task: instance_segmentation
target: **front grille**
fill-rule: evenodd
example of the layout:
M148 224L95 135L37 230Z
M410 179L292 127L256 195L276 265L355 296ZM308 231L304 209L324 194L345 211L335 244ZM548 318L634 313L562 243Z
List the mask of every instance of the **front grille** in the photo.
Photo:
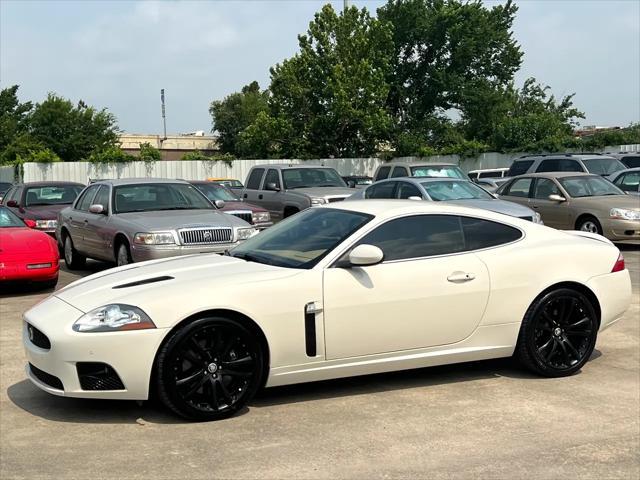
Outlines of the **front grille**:
M233 212L232 215L237 217L251 224L252 224L252 213L250 212L244 213L246 212Z
M523 219L529 221L533 221L533 217L531 216L523 216L518 218Z
M48 350L51 348L51 343L47 336L38 329L27 322L27 333L30 341L36 346L43 349Z
M84 390L94 391L99 390L124 390L124 386L120 378L114 369L110 366L104 363L90 362L79 362L76 366L81 387Z
M329 203L338 202L338 201L342 201L347 197L336 197L332 198L329 198L327 199Z
M197 228L195 229L186 229L178 231L183 245L201 245L223 243L231 242L232 238L232 228Z
M45 372L39 369L33 365L29 363L29 367L32 374L39 380L43 383L53 388L60 390L64 390L63 384L59 378L55 376Z

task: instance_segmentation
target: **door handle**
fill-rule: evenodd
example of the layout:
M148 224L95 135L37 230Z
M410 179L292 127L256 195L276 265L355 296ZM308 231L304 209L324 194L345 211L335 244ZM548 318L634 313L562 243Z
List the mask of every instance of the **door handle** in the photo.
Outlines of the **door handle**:
M456 271L449 275L447 278L448 281L454 283L462 283L474 280L475 278L475 274L466 272Z
M261 194L259 194L258 197L258 199L263 199L263 195Z
M534 210L535 209L538 209L540 207L537 205L533 205Z
M244 199L248 198L248 194L245 193L243 196L243 198L246 198Z
M88 224L89 223L87 219L86 218L83 222L85 223L83 224Z

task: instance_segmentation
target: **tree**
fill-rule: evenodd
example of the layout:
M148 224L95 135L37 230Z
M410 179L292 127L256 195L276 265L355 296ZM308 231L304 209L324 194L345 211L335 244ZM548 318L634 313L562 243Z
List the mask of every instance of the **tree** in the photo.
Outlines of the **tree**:
M267 111L268 91L260 91L259 83L255 81L250 84L243 87L241 91L229 95L222 100L212 102L209 110L213 120L214 130L219 133L218 141L220 149L223 153L237 154L237 138L240 132L242 131L254 121L259 113Z
M53 151L65 162L80 161L88 158L92 153L101 151L118 145L118 130L115 117L105 109L97 110L81 101L75 106L68 100L50 93L45 101L36 105L29 119L30 132L33 138Z
M32 102L20 103L17 97L18 85L17 85L0 90L0 151L4 151L10 143L12 143L16 137L27 132L28 126L28 116L33 107Z
M378 145L387 139L391 124L385 105L389 91L386 79L390 72L392 50L391 27L386 23L371 17L366 9L347 8L340 15L329 5L325 5L310 24L307 34L299 36L300 53L271 68L271 96L269 103L272 121L262 115L259 121L288 136L277 141L279 152L302 157L344 157L369 155L377 151ZM262 153L273 154L273 144Z
M145 162L149 163L161 160L161 153L159 149L153 146L148 142L144 142L139 145L140 149L139 155L139 159Z
M272 116L265 112L260 112L253 123L244 130L238 136L237 146L238 156L245 158L278 158L295 157L299 150L294 143L291 124L283 118L277 118Z

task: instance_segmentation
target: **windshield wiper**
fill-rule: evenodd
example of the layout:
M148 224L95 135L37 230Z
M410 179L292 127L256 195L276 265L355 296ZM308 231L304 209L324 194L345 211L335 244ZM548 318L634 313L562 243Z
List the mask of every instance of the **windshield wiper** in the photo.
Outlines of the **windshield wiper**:
M184 210L201 209L201 208L193 206L173 206L175 207L160 208L156 209L159 211L174 210Z
M254 255L250 253L237 253L237 254L230 255L234 257L234 258L238 258L249 262L261 263L265 263L266 262L260 260L259 258Z

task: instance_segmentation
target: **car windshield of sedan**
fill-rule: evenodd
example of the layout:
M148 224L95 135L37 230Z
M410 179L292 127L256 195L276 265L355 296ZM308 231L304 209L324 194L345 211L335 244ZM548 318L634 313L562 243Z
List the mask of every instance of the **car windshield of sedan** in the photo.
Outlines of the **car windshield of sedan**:
M286 169L282 171L284 185L285 189L291 189L313 187L347 187L344 181L333 168L294 168L292 169Z
M175 210L212 209L212 206L203 195L193 185L164 183L156 184L137 184L118 186L114 187L114 213L122 213L152 211Z
M53 186L49 185L47 186L29 187L26 189L25 206L53 205L70 204L75 200L79 193L83 190L83 186L69 185Z
M463 200L468 199L486 199L490 200L494 198L483 189L468 181L434 181L432 182L422 182L421 184L425 189L432 200L437 201Z
M231 256L249 261L288 268L310 269L332 250L347 238L371 220L373 216L358 212L324 208L311 208L295 215L251 238L229 252Z
M587 159L583 160L583 162L590 173L595 174L606 176L625 169L627 168L623 163L616 159L612 158L598 158L594 159Z
M9 210L5 207L0 207L0 228L25 227L24 222Z
M225 187L219 184L213 183L209 183L205 184L196 184L196 186L210 201L214 202L217 200L221 200L227 202L235 202L240 201L232 192Z
M620 189L607 180L599 177L594 177L589 176L585 177L567 177L559 179L560 183L570 196L575 198L596 196L617 195L624 195L625 193Z
M417 167L411 167L411 175L414 177L439 177L452 178L465 179L466 177L464 173L456 166L421 166Z

